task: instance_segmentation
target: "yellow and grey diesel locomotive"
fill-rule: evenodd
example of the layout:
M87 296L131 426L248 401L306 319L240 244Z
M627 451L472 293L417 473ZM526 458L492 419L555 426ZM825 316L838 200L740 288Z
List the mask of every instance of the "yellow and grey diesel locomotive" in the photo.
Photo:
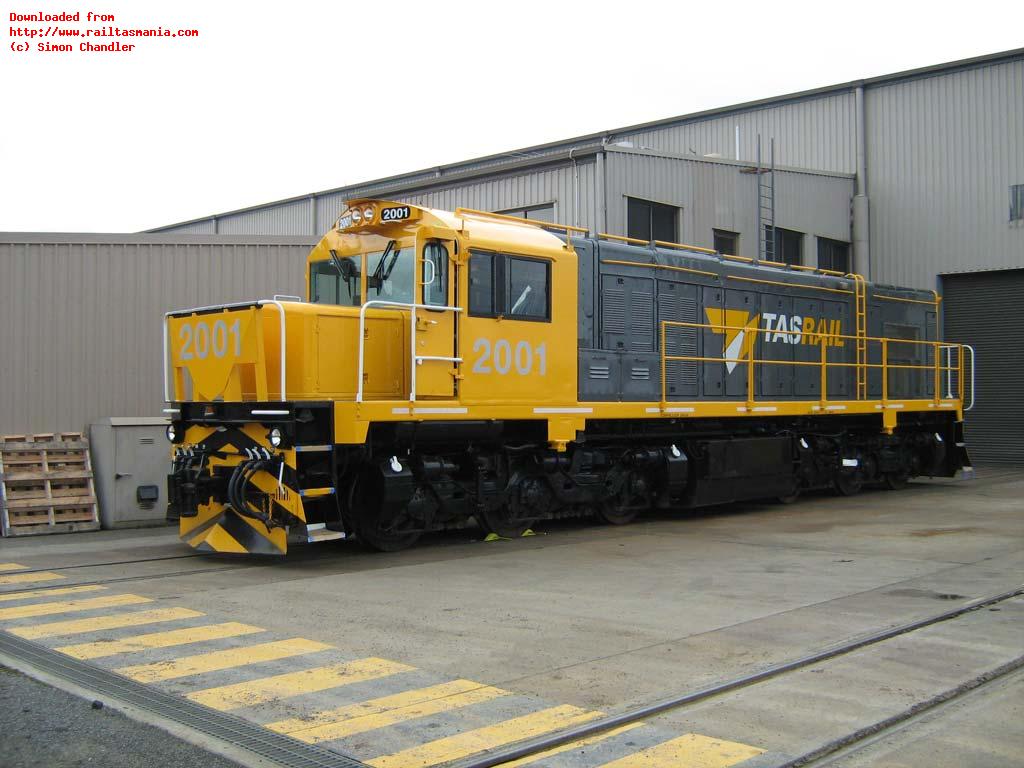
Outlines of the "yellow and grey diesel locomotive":
M936 293L868 283L858 275L753 260L674 243L642 241L466 209L447 212L380 200L354 200L307 258L307 300L269 299L171 312L164 317L165 383L174 459L169 481L169 515L179 519L181 539L200 551L283 554L289 544L354 536L373 549L397 551L427 532L464 526L473 518L486 531L512 538L544 519L589 515L620 525L648 508L683 509L749 499L793 499L804 490L828 488L850 495L869 482L897 488L916 475L951 476L969 464L962 434L964 396L974 363L968 347L940 341L940 300Z

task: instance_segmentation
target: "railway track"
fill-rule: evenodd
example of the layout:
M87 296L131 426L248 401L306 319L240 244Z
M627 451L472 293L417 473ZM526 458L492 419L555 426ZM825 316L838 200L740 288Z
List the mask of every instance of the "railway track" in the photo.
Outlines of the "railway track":
M1024 595L1023 585L1012 590L976 599L955 608L921 619L855 638L802 657L770 666L754 672L693 691L664 698L614 715L610 715L545 737L526 741L468 759L449 763L444 768L489 768L540 754L559 747L659 715L693 706L705 701L770 681L799 670L941 623ZM917 702L896 714L820 745L798 756L779 763L777 768L801 768L829 760L840 751L848 751L860 743L901 727L911 720L938 707L948 704L973 691L1024 667L1024 654L1010 661L927 699Z
M268 566L268 560L256 558L250 555L244 561L222 562L215 566L190 569L169 571L103 578L74 581L72 585L105 585L147 581L174 577L249 570ZM109 567L128 566L168 561L211 560L209 556L197 553L172 556L153 557L58 566L20 569L18 574L48 573L56 571L79 571ZM337 559L337 554L325 551L316 552L310 551L300 555L296 554L289 557L292 563L300 564ZM69 586L69 582L63 580L59 583L34 585L33 589L40 592Z
M927 699L918 702L894 715L822 744L807 752L779 764L772 768L809 768L829 765L875 743L879 740L896 733L923 717L958 701L964 697L1024 668L1024 655Z

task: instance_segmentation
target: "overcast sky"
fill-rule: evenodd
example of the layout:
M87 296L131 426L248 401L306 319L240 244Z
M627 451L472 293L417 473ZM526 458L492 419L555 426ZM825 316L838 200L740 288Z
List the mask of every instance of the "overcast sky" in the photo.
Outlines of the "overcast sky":
M706 2L476 2L379 0L371 2L247 2L103 0L94 7L78 0L7 0L2 28L40 25L9 21L9 13L81 11L83 22L61 25L81 29L110 25L84 22L88 10L115 14L117 27L198 28L199 38L120 40L139 46L132 53L43 53L35 50L36 40L7 36L0 54L0 231L135 231L300 194L679 114L1018 47L1024 15L1019 2ZM33 51L13 52L11 43L31 42Z

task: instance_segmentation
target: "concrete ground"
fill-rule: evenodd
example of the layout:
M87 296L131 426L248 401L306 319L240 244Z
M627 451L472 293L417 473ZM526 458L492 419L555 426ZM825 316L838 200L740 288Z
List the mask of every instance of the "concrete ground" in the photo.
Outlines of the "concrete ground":
M237 768L237 764L186 743L157 728L135 722L107 707L95 708L92 703L31 679L15 671L0 666L0 764L8 768L77 768L91 765L106 768L151 768L159 755L159 764L179 768Z
M866 492L850 499L816 495L794 505L744 504L683 515L655 515L621 528L576 522L547 525L532 538L484 543L473 530L426 538L412 551L384 555L364 553L353 541L321 544L276 560L195 556L168 530L106 532L5 541L1 558L23 568L0 576L0 600L31 591L41 594L0 603L0 628L169 691L316 743L355 754L379 767L434 764L710 684L1024 584L1024 471L994 468L972 482L924 481L898 492ZM784 759L881 719L1024 654L1024 601L1013 600L743 691L646 721L644 725L533 763L552 766L727 765ZM973 748L1000 766L1024 765L1024 755L1011 718L1020 711L1020 685L971 695L992 726ZM936 750L930 765L987 765L953 760L954 750ZM929 737L892 744L917 760ZM144 627L125 615L165 612ZM974 728L968 712L951 718L952 728ZM79 585L92 591L54 594Z

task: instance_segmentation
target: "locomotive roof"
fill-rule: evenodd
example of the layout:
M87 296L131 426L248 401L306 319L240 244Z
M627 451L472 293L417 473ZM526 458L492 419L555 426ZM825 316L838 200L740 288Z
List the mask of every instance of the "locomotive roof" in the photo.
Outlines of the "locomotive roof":
M600 234L595 237L582 228L540 221L532 221L504 215L461 208L450 211L373 198L360 198L347 201L348 210L370 204L378 209L386 207L407 207L416 213L404 224L373 224L357 228L350 233L374 237L391 237L405 229L411 235L417 226L434 226L459 232L470 239L472 249L497 250L520 249L557 259L565 250L567 239L600 241L602 248L617 252L639 266L678 265L697 272L705 271L709 277L723 277L728 274L758 275L754 282L781 283L795 287L827 284L842 292L850 291L857 276L829 270L771 262L758 262L748 257L725 255L706 248L658 241L650 242L613 235ZM875 292L881 291L929 304L939 302L936 292L890 285L870 284ZM340 231L333 227L309 255L310 262L327 258L327 250Z

